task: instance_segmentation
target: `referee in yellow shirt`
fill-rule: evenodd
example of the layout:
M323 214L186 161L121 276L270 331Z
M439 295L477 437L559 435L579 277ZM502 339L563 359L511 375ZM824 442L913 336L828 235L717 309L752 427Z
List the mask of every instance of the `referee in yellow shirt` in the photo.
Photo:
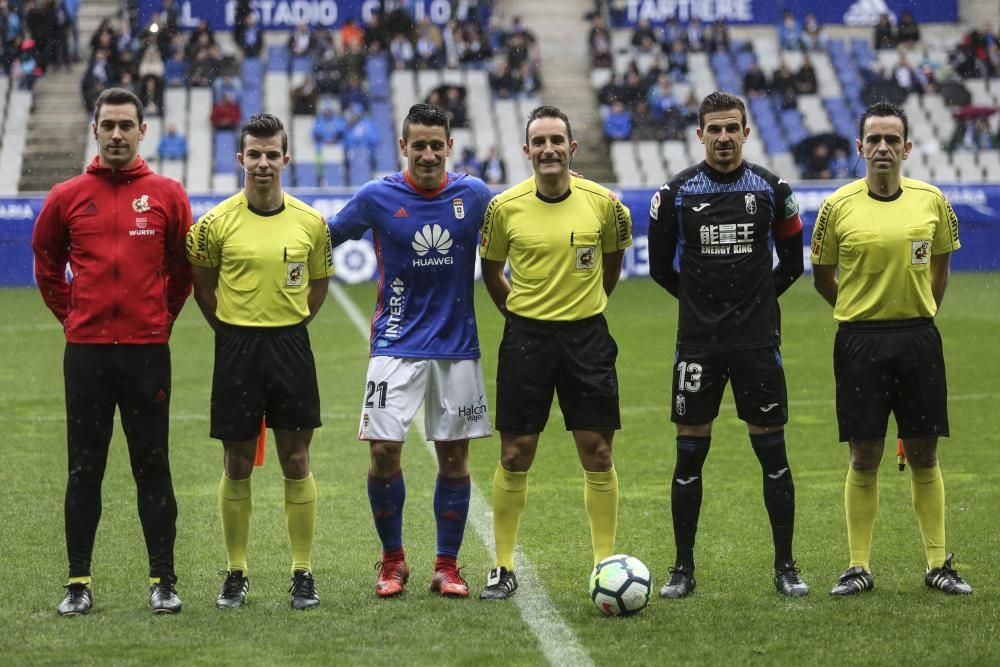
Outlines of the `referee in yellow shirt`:
M215 331L215 363L212 393L211 436L224 442L224 472L219 489L219 503L228 561L227 574L216 604L221 609L242 607L249 589L247 553L252 505L251 484L257 437L263 417L273 430L284 479L285 516L292 555L291 605L296 609L307 609L320 604L310 568L318 491L309 466L309 447L314 429L321 425L317 376L306 325L316 315L326 296L333 269L329 232L321 213L282 191L281 172L289 163L286 134L280 120L269 113L252 116L242 129L237 159L245 172L245 189L207 212L188 232L187 252L194 269L194 296L204 316Z
M540 434L547 421L554 392L558 393L566 428L572 432L585 477L585 505L589 517L595 563L614 553L618 500L618 482L612 459L612 438L620 423L616 362L617 348L602 314L619 277L625 248L632 244L630 212L608 189L570 174L569 165L577 146L567 116L555 106L541 106L530 112L523 149L532 164L534 176L493 198L484 219L480 251L484 283L506 321L498 358L496 424L501 436L501 458L492 483L496 558L481 599L507 599L517 590L513 553L527 494L527 475L535 455ZM503 275L506 261L510 261L511 281Z
M883 454L889 414L893 412L911 470L911 494L927 558L926 586L950 594L971 594L973 590L952 567L952 555L946 553L944 488L937 458L937 439L949 435L946 378L941 337L933 322L948 283L950 254L959 248L958 221L947 199L937 187L901 176L901 163L912 149L905 112L885 102L870 105L860 119L857 149L868 165L866 177L842 187L825 200L814 228L811 251L815 289L834 307L834 318L839 324L834 350L837 414L841 441L850 442L850 462L844 494L851 564L832 588L832 595L855 595L875 587L869 563L878 498L878 470Z

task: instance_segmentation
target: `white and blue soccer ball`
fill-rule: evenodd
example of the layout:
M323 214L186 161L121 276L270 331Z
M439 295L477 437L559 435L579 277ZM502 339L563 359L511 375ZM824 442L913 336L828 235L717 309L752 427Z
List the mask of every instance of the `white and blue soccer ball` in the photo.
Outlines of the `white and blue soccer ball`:
M617 554L604 559L595 566L590 578L590 587L591 599L599 610L607 616L622 616L636 614L646 607L650 598L651 586L651 578L648 568L637 558L622 554Z

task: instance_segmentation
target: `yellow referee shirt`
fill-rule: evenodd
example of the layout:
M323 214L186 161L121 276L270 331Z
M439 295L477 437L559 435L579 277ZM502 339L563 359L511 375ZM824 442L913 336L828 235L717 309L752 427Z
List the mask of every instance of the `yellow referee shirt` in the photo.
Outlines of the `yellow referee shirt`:
M508 311L526 318L551 321L576 321L604 312L608 300L603 287L603 254L625 249L632 244L631 216L627 208L606 188L588 180L572 177L568 194L557 200L542 198L537 192L535 181L532 177L494 197L487 210L482 228L481 257L498 262L510 260L512 291L506 302Z
M838 265L839 287L834 317L837 322L908 319L934 316L937 308L931 289L930 259L932 255L949 253L960 248L957 218L950 204L938 188L914 179L902 178L899 195L888 200L872 195L863 179L841 187L824 201L814 228L811 249L811 262L820 265Z
M287 193L283 194L283 206L273 213L260 213L251 208L245 194L241 191L213 208L194 224L187 234L187 256L193 265L219 268L217 317L220 321L237 326L276 327L298 324L310 315L307 300L309 281L333 276L332 251L328 227L320 213Z

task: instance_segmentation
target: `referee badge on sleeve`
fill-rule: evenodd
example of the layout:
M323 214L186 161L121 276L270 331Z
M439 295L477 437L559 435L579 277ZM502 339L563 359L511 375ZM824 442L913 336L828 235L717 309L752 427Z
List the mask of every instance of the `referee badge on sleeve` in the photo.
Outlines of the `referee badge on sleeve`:
M295 287L302 286L303 284L305 269L305 262L290 262L287 264L286 281L285 285L289 287Z

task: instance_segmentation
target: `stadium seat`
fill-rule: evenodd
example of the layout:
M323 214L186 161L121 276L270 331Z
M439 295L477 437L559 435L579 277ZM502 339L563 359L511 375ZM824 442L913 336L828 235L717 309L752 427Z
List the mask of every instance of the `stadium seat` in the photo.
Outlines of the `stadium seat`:
M286 45L272 45L267 46L267 72L279 72L288 73L289 69L289 53Z
M346 186L345 171L342 163L330 162L325 162L322 166L322 175L323 185L330 187L342 187Z
M300 188L307 187L312 188L319 187L320 183L319 174L316 162L309 160L304 161L298 161L293 163L293 169L295 176L295 186Z
M235 173L236 167L236 162L235 157L238 150L238 144L236 132L229 130L215 131L213 143L214 143L213 152L214 174L221 174Z

